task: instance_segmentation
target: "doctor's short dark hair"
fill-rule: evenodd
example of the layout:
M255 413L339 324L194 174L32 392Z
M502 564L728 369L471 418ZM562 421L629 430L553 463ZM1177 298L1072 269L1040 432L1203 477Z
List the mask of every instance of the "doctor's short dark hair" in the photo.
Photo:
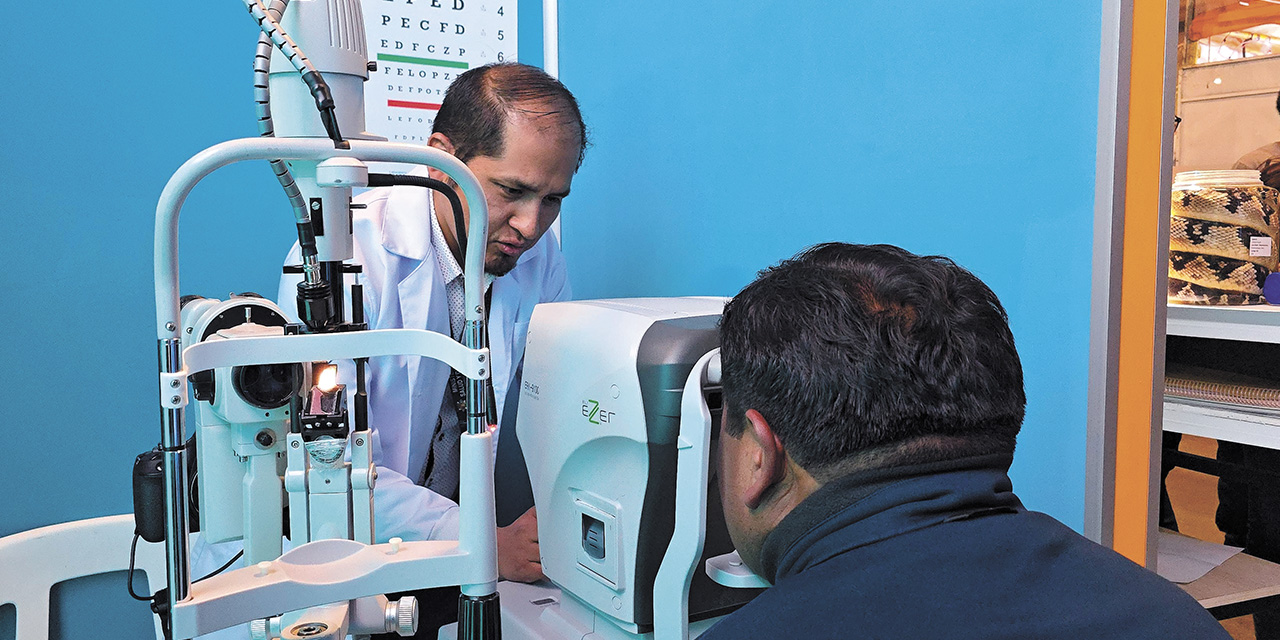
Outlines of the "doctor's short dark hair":
M1026 409L1022 369L1004 309L993 292L973 274L943 256L917 256L893 245L819 244L763 272L727 304L721 322L721 355L728 435L739 438L746 426L745 411L759 410L796 463L822 480L856 469L919 463L990 453L1012 454Z
M432 131L447 136L453 145L455 157L464 162L480 156L501 157L504 147L505 122L513 116L518 115L546 122L548 126L566 127L579 136L579 151L576 167L581 166L588 143L586 128L576 99L563 84L537 67L518 63L497 63L474 68L459 75L448 88L433 124Z

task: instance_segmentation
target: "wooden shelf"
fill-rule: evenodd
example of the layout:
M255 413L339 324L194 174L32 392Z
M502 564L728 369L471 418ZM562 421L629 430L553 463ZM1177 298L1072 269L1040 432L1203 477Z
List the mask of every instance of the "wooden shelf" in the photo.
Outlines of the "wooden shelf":
M1197 580L1179 586L1210 612L1219 620L1248 614L1273 607L1280 603L1280 565L1239 552Z

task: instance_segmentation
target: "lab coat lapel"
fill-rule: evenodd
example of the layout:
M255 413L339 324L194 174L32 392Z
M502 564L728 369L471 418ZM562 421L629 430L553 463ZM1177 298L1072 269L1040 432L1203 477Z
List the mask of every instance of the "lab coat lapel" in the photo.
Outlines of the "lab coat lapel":
M513 330L514 320L519 317L520 285L514 272L494 281L488 328L493 367L492 374L492 382L496 404L495 415L502 416L515 362L523 355L523 341L518 345L513 344Z
M432 212L429 190L415 187L394 187L386 209L390 215L383 225L383 245L386 250L406 258L403 270L409 272L397 284L402 327L425 329L449 335L448 307L444 284L432 249L430 216ZM437 360L408 356L405 363L409 386L408 405L410 431L406 445L409 452L407 473L413 480L424 464L443 397L448 371L448 367Z
M450 334L448 306L444 285L433 256L419 262L418 266L403 280L398 284L402 320L404 328L419 328L439 332L446 335ZM419 376L418 367L411 360L408 371L411 381Z
M409 438L409 469L412 474L418 473L425 463L446 387L449 367L437 360L418 357L409 357L407 363L410 393L411 431ZM406 328L421 328L449 335L448 306L443 282L433 257L429 257L400 284L402 312Z

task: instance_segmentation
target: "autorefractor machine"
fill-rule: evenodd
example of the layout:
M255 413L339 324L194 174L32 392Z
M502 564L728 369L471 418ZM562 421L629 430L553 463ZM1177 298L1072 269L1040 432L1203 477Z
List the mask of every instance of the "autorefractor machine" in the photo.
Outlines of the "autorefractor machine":
M504 434L503 449L517 435L537 512L542 569L550 584L501 583L503 628L508 637L544 640L682 640L699 634L721 617L755 597L766 583L741 564L726 530L715 478L714 450L721 405L718 324L725 298L694 297L579 301L542 304L534 308L526 343L515 434Z

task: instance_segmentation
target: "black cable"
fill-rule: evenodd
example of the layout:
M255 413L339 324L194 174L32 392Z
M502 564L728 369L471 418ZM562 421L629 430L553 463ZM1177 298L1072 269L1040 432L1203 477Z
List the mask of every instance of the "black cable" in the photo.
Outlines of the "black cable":
M301 74L302 79L309 89L313 97L321 121L326 131L336 148L349 149L349 144L343 138L339 130L335 104L331 93L327 84L318 70L313 70Z
M464 256L466 255L467 239L461 201L456 191L445 182L428 177L408 175L369 173L369 187L378 187L402 185L407 186L419 186L437 191L445 195L451 205L459 247L459 252Z
M233 564L243 556L243 550L241 550L226 563L224 565L203 577L193 581L193 584L208 579L217 575L229 568Z
M141 536L135 532L131 545L129 565L127 575L127 587L129 595L134 599L140 601L146 601L151 602L151 598L138 595L134 589L134 582L136 551L137 543ZM226 570L244 555L242 549L224 565L207 575L194 581L192 584L205 580L221 573Z
M127 581L128 593L134 600L150 602L151 598L138 595L134 589L135 558L136 548L140 535L135 533L131 546L129 565L127 576Z

